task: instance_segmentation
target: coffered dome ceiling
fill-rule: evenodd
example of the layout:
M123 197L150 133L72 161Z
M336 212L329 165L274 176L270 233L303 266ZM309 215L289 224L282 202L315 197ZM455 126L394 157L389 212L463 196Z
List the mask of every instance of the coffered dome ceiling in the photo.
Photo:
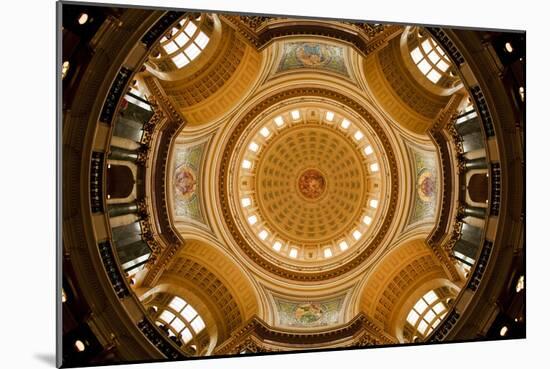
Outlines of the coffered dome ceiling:
M357 115L353 117L329 100L311 97L270 110L269 114L252 122L237 142L230 164L227 194L234 221L246 241L246 245L266 259L278 265L297 271L309 271L326 269L358 254L372 239L376 229L380 226L387 195L388 186L383 179L388 170L379 141L370 125Z

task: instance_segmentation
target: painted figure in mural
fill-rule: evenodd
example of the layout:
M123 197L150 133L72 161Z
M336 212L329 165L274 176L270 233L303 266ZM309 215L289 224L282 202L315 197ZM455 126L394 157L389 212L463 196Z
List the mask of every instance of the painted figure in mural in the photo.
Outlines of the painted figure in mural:
M185 166L181 166L183 167L178 168L175 175L175 185L178 192L181 196L185 198L191 196L194 192L197 184L196 177L191 168Z
M322 316L324 312L322 306L318 304L314 303L308 303L306 304L302 304L298 305L296 309L294 314L297 321L303 324L310 324L315 322L319 320Z
M418 178L418 194L421 200L425 202L429 202L433 201L436 188L436 184L434 176L432 172L428 169L424 169L420 174Z
M299 61L305 66L311 67L315 67L327 64L331 58L331 54L330 50L326 45L320 44L307 43L299 46L296 50L296 55Z
M300 191L303 196L309 199L315 199L321 196L325 190L326 186L326 182L324 176L317 170L313 169L309 169L304 172L300 175L298 182L298 186Z
M327 70L348 76L346 64L344 58L342 46L336 46L322 43L302 42L295 42L293 43L286 43L284 47L284 54L279 65L278 72L295 69L304 68L310 68L322 70Z

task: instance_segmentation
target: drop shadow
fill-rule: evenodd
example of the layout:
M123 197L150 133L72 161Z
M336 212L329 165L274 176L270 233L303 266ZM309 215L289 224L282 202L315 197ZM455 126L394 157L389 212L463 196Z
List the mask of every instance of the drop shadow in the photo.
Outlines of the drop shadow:
M35 359L51 366L52 367L56 367L56 358L55 354L49 353L35 353L34 356Z

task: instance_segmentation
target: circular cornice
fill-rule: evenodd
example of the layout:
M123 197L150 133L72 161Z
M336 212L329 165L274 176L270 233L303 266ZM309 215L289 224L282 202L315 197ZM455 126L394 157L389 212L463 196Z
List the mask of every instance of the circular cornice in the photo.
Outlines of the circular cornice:
M284 278L303 281L314 281L327 280L349 272L368 259L385 237L393 220L395 214L398 195L398 174L396 158L387 135L381 125L361 103L349 97L338 92L316 87L308 88L293 88L270 96L259 102L236 123L224 149L221 160L218 190L222 213L228 230L235 242L254 263L267 271ZM232 186L232 173L236 164L235 153L241 143L243 135L251 123L266 111L285 101L296 99L302 99L309 98L329 100L335 105L345 108L366 123L382 150L383 162L387 200L383 202L382 216L375 231L363 245L344 259L330 265L309 267L282 263L271 258L266 257L266 253L258 250L254 245L255 241L243 234L242 230L235 218L235 208L232 200L236 191ZM304 172L309 169L307 165L301 168ZM318 169L319 173L323 173L323 169Z
M286 265L292 264L298 269L310 270L328 266L342 259L344 255L355 251L371 235L378 224L379 211L385 198L382 172L387 165L378 163L384 159L380 154L379 144L367 126L334 106L329 101L310 98L292 102L286 101L284 105L252 122L235 148L237 163L232 163L232 180L233 208L237 217L237 224L250 240L256 240L251 245L260 247L260 254L266 252Z

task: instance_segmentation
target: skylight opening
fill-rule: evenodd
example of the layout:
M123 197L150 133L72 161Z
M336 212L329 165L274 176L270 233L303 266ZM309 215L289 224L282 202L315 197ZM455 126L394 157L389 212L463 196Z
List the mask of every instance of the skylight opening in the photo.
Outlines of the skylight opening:
M185 344L189 343L193 337L192 334L189 329L185 328L181 333L181 337Z
M298 250L295 248L291 248L289 254L290 257L293 258L297 258L298 254Z
M411 310L408 315L407 317L407 321L412 325L414 326L418 320L419 316L416 312L415 310Z
M247 197L243 198L242 197L241 202L242 206L245 208L251 205L251 199Z
M259 148L259 145L256 143L255 142L251 142L249 146L249 149L254 152L257 152Z
M179 297L178 298L177 296L173 298L169 305L171 308L177 311L181 311L187 303L187 302Z
M418 300L407 316L407 322L415 328L421 335L425 336L429 335L442 320L445 316L447 312L447 308L443 302L439 301L439 296L432 290L431 290Z
M445 307L442 302L440 302L433 307L435 308L433 308L436 314L439 314L445 310Z
M354 137L357 141L361 140L364 136L364 134L360 131L359 130L355 132Z
M268 232L266 230L262 230L258 235L261 240L265 240L268 236Z
M198 314L196 311L191 305L187 305L183 310L181 313L184 318L188 321L190 321L195 318Z
M174 42L170 42L166 44L163 47L168 54L170 54L176 52L178 49L178 45Z
M361 232L360 232L357 230L355 230L352 234L355 240L359 240L360 239L362 235Z
M199 34L195 40L195 41L199 48L204 49L207 45L209 41L209 38L204 32L200 31Z
M372 163L371 165L370 163L370 168L371 172L378 172L379 170L379 164L377 163Z
M442 49L430 38L423 40L421 47L414 48L410 53L411 57L413 61L424 76L433 83L437 84L443 76L443 74L447 72L451 65L449 59Z
M201 52L201 51L197 45L193 43L189 45L184 51L187 56L191 61L195 59Z
M370 199L369 205L370 203L370 207L375 208L379 207L378 206L378 200L374 199L372 199L371 201Z
M422 42L422 47L425 53L427 54L432 50L432 46L428 38Z
M184 53L179 53L179 54L172 58L172 60L177 67L180 68L181 68L186 65L190 62L188 58L186 57Z
M341 123L341 127L344 129L348 129L350 127L351 123L349 120L345 119L343 119Z
M422 54L419 48L417 47L411 52L411 56L413 60L415 63L416 64L423 58Z
M428 304L423 300L425 299L421 299L415 304L414 309L420 314L421 314L428 308Z
M170 324L174 331L178 333L186 327L184 323L179 318L175 318Z
M184 33L180 33L174 40L177 44L182 46L186 44L189 39L189 37Z
M424 298L428 304L431 304L437 300L437 296L433 290L425 294Z
M250 169L252 167L252 163L250 161L245 159L246 160L243 160L242 164L242 168L246 169Z
M260 131L260 134L265 138L269 136L270 132L268 128L267 127L263 127Z
M420 333L424 335L426 331L427 327L428 329L428 324L423 320L421 320L417 328Z
M254 225L257 221L257 217L254 215L252 215L247 218L250 225Z
M341 251L344 251L348 249L348 245L345 241L341 241L343 242L340 242L339 247Z
M282 246L281 242L277 241L272 245L272 247L273 249L278 252L281 250Z
M326 248L323 250L323 254L325 258L329 258L332 257L333 253L332 255L332 250L330 248Z
M439 62L440 58L435 50L428 54L428 58L433 64L437 64Z
M436 65L438 69L439 69L444 72L445 72L449 69L450 65L450 64L445 61L442 58Z
M282 116L278 116L274 118L274 121L277 126L278 127L282 127L284 124L285 123L284 120Z
M440 80L441 76L441 74L435 70L433 69L427 74L427 78L432 82L435 84L436 83Z
M184 30L190 37L192 37L197 29L197 26L192 22L188 22L188 23Z
M373 153L373 149L371 145L367 145L364 149L364 151L367 156L372 154Z
M298 110L294 110L291 112L291 116L293 120L298 120L300 117L300 111Z
M431 67L429 63L424 59L418 64L417 65L421 72L425 75L431 70Z
M372 222L372 218L369 216L365 216L363 219L363 223L367 225L370 225Z
M169 328L168 335L171 336L180 336L184 342L186 344L192 340L194 336L194 333L197 334L205 328L205 324L202 318L192 306L183 299L175 295L167 307L173 311L165 310L159 316L160 321L156 322L157 326L163 325Z
M330 111L327 111L325 115L325 119L330 122L332 122L334 118L334 112Z
M191 323L191 325L193 329L197 334L201 332L205 327L205 323L204 322L200 316L197 316Z
M341 241L339 244L340 249L343 251L347 250L349 246L348 245L346 241Z
M181 31L177 28L173 27L170 32L161 38L161 43L162 47L170 57L175 66L179 69L182 68L198 57L207 45L210 39L209 36L202 31L197 31L198 27L193 21L183 20L179 22L180 26L185 26L185 30ZM158 59L162 56L160 52L153 56Z

